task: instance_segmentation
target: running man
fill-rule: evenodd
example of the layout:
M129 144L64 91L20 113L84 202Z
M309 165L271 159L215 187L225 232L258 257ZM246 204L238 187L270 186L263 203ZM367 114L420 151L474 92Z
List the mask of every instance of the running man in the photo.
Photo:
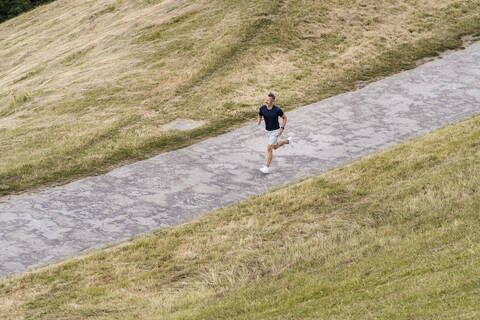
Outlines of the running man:
M259 110L258 119L258 125L260 125L263 116L265 123L265 129L268 140L267 151L268 152L267 157L266 163L264 167L259 169L264 173L269 173L269 169L270 165L273 155L273 150L278 148L285 144L290 144L292 147L292 137L288 137L288 139L284 140L277 141L278 137L282 135L287 121L287 117L281 109L273 104L275 100L275 96L273 93L269 93L266 99L266 104L261 106ZM281 128L279 125L278 117L283 117L283 122Z

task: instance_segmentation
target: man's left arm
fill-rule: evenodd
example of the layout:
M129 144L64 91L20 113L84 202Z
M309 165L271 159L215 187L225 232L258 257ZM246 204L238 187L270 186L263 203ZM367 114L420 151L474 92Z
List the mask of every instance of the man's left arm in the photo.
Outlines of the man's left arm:
M282 116L283 121L280 129L278 135L281 136L284 130L283 128L284 128L287 122L287 118L285 114L285 112Z

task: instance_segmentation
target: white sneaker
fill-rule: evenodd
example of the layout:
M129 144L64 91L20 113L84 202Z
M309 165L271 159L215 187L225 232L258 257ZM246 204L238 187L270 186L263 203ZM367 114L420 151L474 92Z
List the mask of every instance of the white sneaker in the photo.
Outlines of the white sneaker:
M294 139L290 136L286 139L289 141L289 145L292 147L293 147L293 143L292 139Z
M269 168L265 166L264 167L259 169L260 171L266 174L269 173Z

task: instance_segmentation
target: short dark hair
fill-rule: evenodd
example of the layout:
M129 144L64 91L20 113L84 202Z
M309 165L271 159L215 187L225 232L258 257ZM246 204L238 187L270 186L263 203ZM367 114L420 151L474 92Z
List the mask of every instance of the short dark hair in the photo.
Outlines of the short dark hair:
M274 101L275 99L275 95L274 94L270 92L268 95L268 97L271 97Z

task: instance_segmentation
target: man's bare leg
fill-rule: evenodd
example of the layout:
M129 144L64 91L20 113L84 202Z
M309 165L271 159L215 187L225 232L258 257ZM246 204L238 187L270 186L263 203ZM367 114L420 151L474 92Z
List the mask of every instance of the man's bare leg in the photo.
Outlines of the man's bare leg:
M289 144L289 140L281 140L275 145L268 145L267 148L267 156L266 167L269 168L271 161L273 157L273 149L277 149L283 145L285 144Z
M273 150L274 146L268 145L267 148L267 154L266 167L269 168L273 155Z
M275 146L274 144L273 149L276 149L280 147L285 144L289 144L289 140L283 140L279 141Z

